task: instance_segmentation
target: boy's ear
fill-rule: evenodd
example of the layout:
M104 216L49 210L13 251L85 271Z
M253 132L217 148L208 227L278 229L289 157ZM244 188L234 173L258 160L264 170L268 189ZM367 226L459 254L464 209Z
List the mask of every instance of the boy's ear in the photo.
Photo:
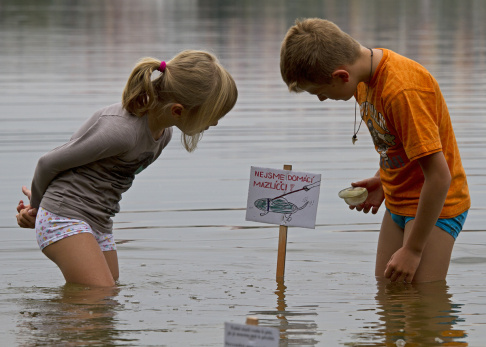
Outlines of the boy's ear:
M344 82L349 82L349 78L350 76L348 71L344 69L337 69L332 73L332 77L334 78L338 78L342 80Z
M183 110L184 112L184 107L180 104L172 104L171 109L171 114L175 119L180 120L180 119L182 116Z

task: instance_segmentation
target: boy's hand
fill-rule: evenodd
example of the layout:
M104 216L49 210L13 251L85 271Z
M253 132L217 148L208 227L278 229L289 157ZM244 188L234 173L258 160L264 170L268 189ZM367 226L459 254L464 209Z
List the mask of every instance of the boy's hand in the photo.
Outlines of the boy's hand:
M376 176L360 181L352 183L350 184L354 187L365 187L368 191L368 196L365 202L359 205L355 206L349 206L350 209L355 209L359 212L362 211L367 214L371 210L372 214L376 214L384 200L384 193L380 178L379 176Z
M397 251L393 254L389 261L385 270L384 276L389 279L393 282L402 282L411 283L421 260L421 253L414 252L414 251L405 247L402 247Z

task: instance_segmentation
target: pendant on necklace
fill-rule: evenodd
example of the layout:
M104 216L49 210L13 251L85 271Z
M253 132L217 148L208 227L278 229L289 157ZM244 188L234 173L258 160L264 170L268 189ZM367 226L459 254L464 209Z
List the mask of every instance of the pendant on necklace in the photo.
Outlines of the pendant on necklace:
M356 135L353 135L352 140L352 141L353 146L356 142L358 140Z

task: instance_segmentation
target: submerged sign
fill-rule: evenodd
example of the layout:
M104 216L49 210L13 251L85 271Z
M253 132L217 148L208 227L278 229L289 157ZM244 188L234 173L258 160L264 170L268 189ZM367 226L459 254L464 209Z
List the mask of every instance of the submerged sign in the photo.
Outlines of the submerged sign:
M315 174L257 167L251 167L248 198L246 213L246 220L272 224L310 228L315 228L316 215L319 196L321 176L320 174Z
M224 347L279 347L279 331L277 328L269 327L263 327L251 325L244 325L226 322L225 325L225 330Z

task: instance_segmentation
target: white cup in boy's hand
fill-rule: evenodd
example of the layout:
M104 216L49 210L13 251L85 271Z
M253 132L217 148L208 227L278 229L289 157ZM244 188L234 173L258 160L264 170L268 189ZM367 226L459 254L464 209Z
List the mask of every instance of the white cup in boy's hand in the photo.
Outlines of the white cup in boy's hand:
M366 188L362 187L348 187L348 188L341 190L338 194L339 197L343 199L348 205L352 206L356 206L361 204L365 202L368 196L368 192Z

